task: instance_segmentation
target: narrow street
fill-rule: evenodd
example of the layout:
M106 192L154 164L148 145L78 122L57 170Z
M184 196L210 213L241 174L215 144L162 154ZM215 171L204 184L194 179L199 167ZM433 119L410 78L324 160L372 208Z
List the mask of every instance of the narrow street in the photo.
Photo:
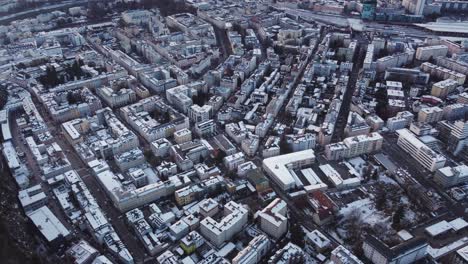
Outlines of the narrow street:
M358 81L360 71L363 65L363 61L365 56L365 50L364 46L368 43L360 34L357 42L356 49L353 60L354 65L348 81L339 112L336 123L335 124L331 141L333 143L343 140L343 136L344 130L346 126L349 114L353 96L354 92L355 94L357 79Z
M95 177L89 172L88 165L84 163L78 156L74 149L67 141L62 134L60 127L56 125L47 113L47 112L43 105L36 101L36 106L50 129L52 135L56 141L64 151L74 170L76 170L87 187L95 198L116 232L123 242L128 248L137 263L138 262L143 261L146 255L145 250L142 246L140 241L135 237L125 222L122 214L115 208L105 192Z

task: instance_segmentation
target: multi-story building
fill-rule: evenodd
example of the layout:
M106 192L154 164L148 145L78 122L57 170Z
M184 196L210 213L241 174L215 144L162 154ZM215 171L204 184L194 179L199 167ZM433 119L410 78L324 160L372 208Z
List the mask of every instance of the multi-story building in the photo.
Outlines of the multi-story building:
M401 129L396 131L399 135L397 143L403 150L409 154L419 163L425 168L432 172L436 171L436 170L441 168L445 165L446 159L443 155L438 154L428 147L422 142L413 134L407 129Z
M205 242L205 241L201 235L196 231L191 231L190 233L181 239L180 243L180 247L184 250L185 254L189 254L193 253L196 249L202 246Z
M444 119L451 121L460 119L464 119L466 114L468 111L468 105L466 104L455 103L455 104L448 105L443 108L443 115Z
M135 148L126 152L124 152L115 156L114 157L116 165L118 166L121 171L125 171L129 169L130 168L135 167L142 164L146 162L145 156L144 156L143 152L139 148Z
M363 263L359 258L352 254L352 252L345 248L345 247L341 245L337 247L331 252L331 254L330 259L332 263L337 264L363 264Z
M467 75L468 73L468 64L462 61L449 58L444 56L443 58L442 56L436 58L436 63L437 65L448 69L453 71L461 73Z
M203 122L209 120L212 116L212 106L207 104L201 107L198 105L192 105L190 108L189 113L190 120L196 123L199 122Z
M260 228L266 233L276 239L281 238L287 231L288 222L287 215L287 203L279 198L277 198L274 200L258 214L260 221Z
M95 117L76 119L62 124L62 128L65 138L78 150L81 158L84 159L92 159L96 156L105 158L125 152L129 150L137 148L139 144L137 136L122 123L114 114L110 108L106 108L96 112ZM95 127L101 127L107 129L99 131L110 131L107 133L97 133L92 129ZM89 136L100 139L87 143ZM80 153L85 153L90 152L92 153L89 158L85 158L85 155Z
M200 215L206 218L207 217L212 217L219 212L219 204L213 199L209 198L204 200L199 204L199 211Z
M342 142L330 144L325 146L325 156L330 160L339 160L345 158L350 158L358 156L364 154L375 152L381 150L383 141L383 137L377 132L374 132L367 135L360 135L358 136L345 138Z
M455 167L445 167L438 170L436 172L434 175L434 181L440 185L445 188L449 188L456 185L467 182L468 180L468 166L463 164Z
M224 157L223 162L226 168L231 171L236 170L239 165L245 162L245 155L241 152L240 152Z
M295 169L299 169L312 164L315 160L315 155L313 149L305 150L287 154L271 157L263 160L263 169L275 180L279 187L286 191L302 185L299 179L291 174L291 171Z
M456 81L461 85L465 83L466 77L466 75L453 71L443 67L437 66L433 64L428 62L425 62L421 64L421 69L425 72L429 73L432 76L442 79L452 79Z
M431 95L434 96L441 98L445 98L448 94L455 90L459 85L460 84L456 81L452 79L447 79L433 84L431 91Z
M460 248L450 256L449 255L448 261L453 264L463 264L468 262L468 245L464 246L465 247Z
M290 242L287 244L282 248L275 252L275 254L268 260L268 264L283 263L305 263L306 261L306 255L304 251L298 246Z
M171 148L172 144L170 141L165 138L161 138L151 143L151 149L153 154L157 157L164 157L168 155L169 153L169 149Z
M150 11L146 10L132 10L122 13L122 19L126 22L124 23L132 24L136 24L138 25L143 23L147 23L150 21L152 13Z
M251 157L255 155L259 146L260 140L258 136L253 134L249 133L247 138L241 141L241 147L244 152L247 156Z
M344 132L346 137L350 137L367 134L370 132L370 128L365 121L359 114L355 112L351 112L348 117L347 123Z
M375 132L378 131L384 127L385 123L378 115L372 114L373 115L368 115L365 120L368 125L370 126L371 130Z
M112 108L117 108L134 102L138 99L137 98L135 91L125 88L114 90L113 88L106 86L102 86L104 87L100 87L96 88L96 93L108 106Z
M213 136L216 130L216 125L214 121L215 120L210 119L210 120L195 123L194 127L194 131L198 136L203 138Z
M77 118L93 115L97 112L96 111L102 108L101 101L87 88L80 89L77 89L70 91L44 93L39 96L39 100L45 105L49 113L55 121L62 122Z
M458 98L457 99L457 103L468 104L468 93L466 92L459 94Z
M175 190L175 185L171 181L152 183L137 189L124 185L114 173L108 170L95 174L95 176L117 209L123 212L133 209L167 196L173 194Z
M294 135L286 135L286 142L290 151L295 152L304 150L309 149L314 149L315 147L316 141L316 137L314 134L308 133L304 133L306 134Z
M179 130L174 133L174 139L177 144L181 144L192 140L192 133L189 129L185 128L180 130Z
M198 184L189 185L174 192L176 201L179 206L185 205L197 200L204 195L220 187L225 183L222 177L218 176L219 177L211 177L205 180Z
M144 138L149 142L152 142L158 139L171 137L175 131L190 127L189 119L184 115L175 110L164 102L159 96L153 96L141 100L134 104L128 105L120 109L122 116L128 124ZM153 117L155 113L159 116L164 119L165 122L160 122Z
M387 80L403 81L403 82L411 84L419 84L423 85L428 83L430 78L430 74L422 72L421 71L417 69L413 69L403 68L394 67L385 70L385 74L384 79Z
M396 113L398 114L394 117L387 119L386 127L391 131L395 131L406 127L410 125L413 120L414 116L411 112L407 111L403 111L398 113Z
M420 137L424 136L429 135L433 132L432 129L433 129L432 126L426 123L416 122L414 122L410 124L409 130L417 136Z
M447 149L456 156L458 156L463 153L463 151L468 144L468 123L460 120L453 122L443 120L437 124L437 128L439 131L439 139L447 145Z
M428 107L421 109L418 113L418 122L426 123L430 123L437 122L442 120L444 115L444 111L440 108L436 106L432 107Z
M211 151L213 150L210 144L206 140L200 139L202 140L195 139L195 140L175 145L170 148L169 152L172 158L180 169L180 170L185 171L191 169L193 165L199 163L210 154Z
M280 137L270 136L266 141L263 148L262 155L263 158L267 158L275 156L280 155Z
M388 246L378 239L370 235L365 238L363 245L364 254L371 262L375 264L388 263L398 263L405 264L414 263L421 259L425 257L427 253L428 244L424 239L420 238L414 238L397 245L393 247Z
M181 85L176 87L172 88L166 90L166 97L169 103L175 108L180 111L184 113L188 113L189 110L193 103L192 99L190 98L197 92L185 85Z
M218 222L213 219L214 218L208 217L204 218L200 223L200 230L202 235L208 240L216 246L219 247L225 242L229 240L236 234L241 231L243 227L247 224L248 220L248 209L241 204L239 204L233 201L231 201L225 205L223 215L225 216Z
M21 190L18 194L18 198L23 209L26 213L36 210L46 205L48 200L46 194L44 193L40 184L38 184L27 189Z
M270 249L271 243L267 236L261 234L253 238L246 247L239 252L232 260L232 264L244 264L259 263L264 256L268 253Z
M437 45L435 46L429 46L421 47L417 48L415 58L418 60L422 61L426 61L432 58L433 59L440 56L446 56L448 51L448 47L445 45Z

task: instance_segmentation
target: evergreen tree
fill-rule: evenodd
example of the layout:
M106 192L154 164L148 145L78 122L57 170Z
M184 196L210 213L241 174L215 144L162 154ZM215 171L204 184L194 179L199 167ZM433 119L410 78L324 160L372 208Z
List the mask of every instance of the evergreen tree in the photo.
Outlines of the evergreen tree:
M376 205L376 209L380 211L381 211L385 208L386 202L386 193L380 187L380 191L379 189L378 192L375 203Z
M305 244L304 239L305 234L304 231L300 225L296 223L292 223L290 227L291 241L293 243L297 245L302 248Z
M400 205L394 213L392 219L392 226L397 229L399 228L401 221L404 215L404 211L405 209L403 205Z

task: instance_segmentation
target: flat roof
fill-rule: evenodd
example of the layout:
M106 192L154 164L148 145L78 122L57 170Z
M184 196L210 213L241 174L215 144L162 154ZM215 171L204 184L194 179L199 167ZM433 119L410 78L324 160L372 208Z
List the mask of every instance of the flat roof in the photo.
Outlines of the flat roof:
M299 161L307 159L315 159L315 155L312 149L305 150L287 154L271 157L263 160L263 166L268 168L268 170L272 172L276 178L280 181L286 186L295 184L295 178L290 172L290 168L289 164Z
M397 167L387 156L382 153L377 153L379 154L375 154L374 157L377 161L378 162L383 166L389 171L392 172L396 171Z
M60 236L67 237L70 233L69 231L52 212L46 205L36 210L27 214L28 216L47 240L50 242L56 239Z
M419 27L425 28L429 30L437 32L456 33L461 33L468 34L468 22L461 22L451 21L449 22L434 22L422 24L423 23L416 23L415 25Z

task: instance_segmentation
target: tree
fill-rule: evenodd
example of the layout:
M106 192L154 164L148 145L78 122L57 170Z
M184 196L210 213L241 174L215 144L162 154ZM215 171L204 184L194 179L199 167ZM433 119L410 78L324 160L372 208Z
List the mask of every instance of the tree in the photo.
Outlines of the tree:
M55 67L51 65L50 65L46 67L46 74L43 78L43 83L48 87L55 86L59 83L58 78L58 76Z
M305 234L304 231L300 225L294 222L294 223L291 224L290 229L291 238L291 242L302 248L305 244L304 239Z
M4 106L7 102L8 97L8 93L6 89L0 89L0 109L3 109Z
M367 181L371 179L373 170L371 166L370 165L365 167L364 168L362 173L363 175L364 181Z
M219 149L214 159L216 163L217 164L218 164L222 163L224 158L226 157L226 153L223 151Z
M203 93L198 93L197 95L192 97L193 104L195 105L202 106L204 105L206 101L209 97L207 94Z
M403 205L400 205L394 213L392 219L392 227L396 229L398 229L400 226L401 221L404 215L405 209Z
M73 76L80 77L83 75L83 70L82 72L81 66L79 61L75 60L72 65L71 71L72 71Z
M154 155L151 151L152 150L145 150L144 152L144 156L151 166L156 167L160 164L160 162L159 158Z
M285 137L283 136L280 141L279 146L280 144L280 150L281 154L286 154L291 152L289 146Z
M154 5L153 1L151 0L142 0L141 2L141 6L145 9L151 9Z
M379 188L376 199L375 204L377 210L382 211L385 207L386 203L386 199L387 199L385 191L381 188Z
M373 180L378 180L379 178L379 174L377 170L373 170L373 171L371 175Z
M62 17L57 20L57 24L59 27L63 27L66 23L66 22L65 18Z
M67 93L67 100L69 104L74 104L78 103L78 101L75 95L71 92L71 91Z
M106 11L103 4L102 4L97 1L90 1L88 5L88 17L93 18L102 18L106 13Z

